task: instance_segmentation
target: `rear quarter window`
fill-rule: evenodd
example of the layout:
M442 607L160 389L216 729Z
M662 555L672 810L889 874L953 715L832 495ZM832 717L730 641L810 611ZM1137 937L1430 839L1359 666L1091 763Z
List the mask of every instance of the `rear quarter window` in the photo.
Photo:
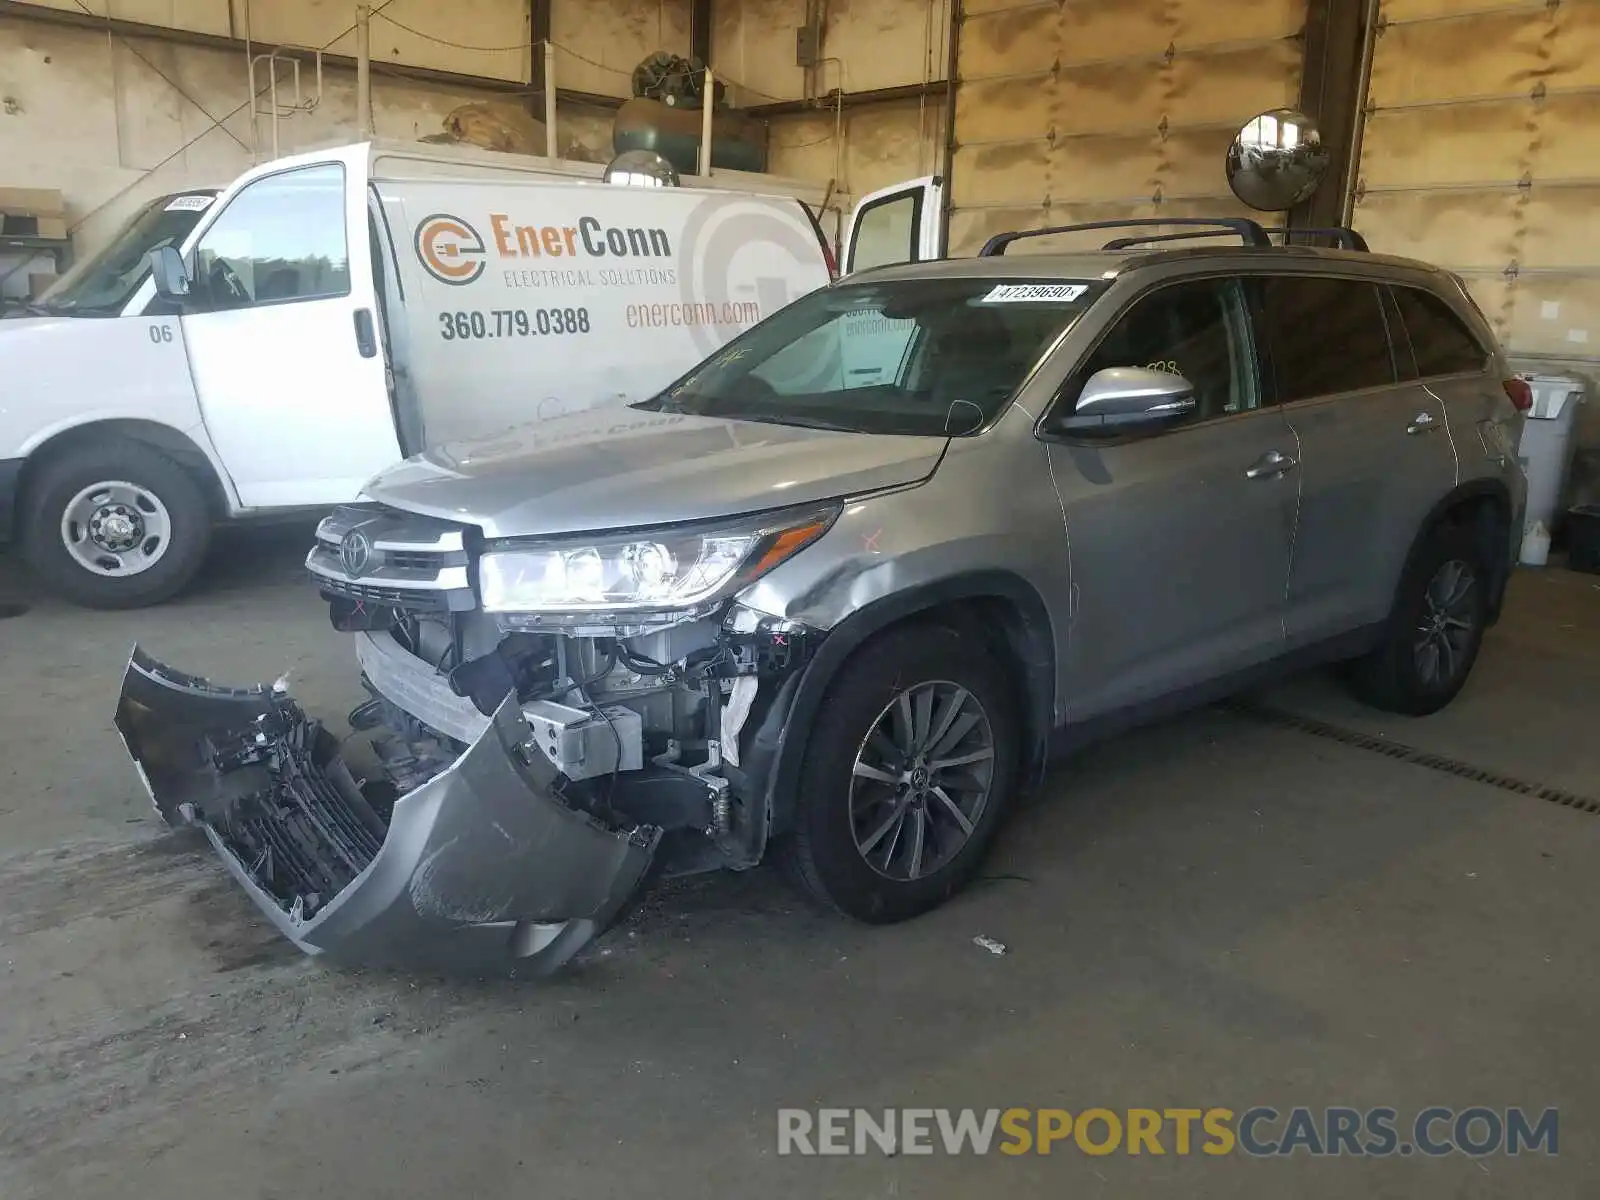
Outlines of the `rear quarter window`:
M1482 371L1490 354L1459 315L1442 298L1422 289L1404 286L1391 287L1420 374L1423 378Z

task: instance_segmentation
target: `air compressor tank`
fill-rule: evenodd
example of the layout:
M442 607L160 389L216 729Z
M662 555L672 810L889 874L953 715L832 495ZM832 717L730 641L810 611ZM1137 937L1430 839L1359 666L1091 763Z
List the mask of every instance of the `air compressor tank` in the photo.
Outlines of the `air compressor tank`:
M703 114L699 107L677 106L644 96L627 100L616 113L613 130L613 148L616 153L636 149L651 150L663 156L683 174L693 174L698 170ZM766 168L766 129L761 121L731 110L719 110L713 114L712 168L762 173Z

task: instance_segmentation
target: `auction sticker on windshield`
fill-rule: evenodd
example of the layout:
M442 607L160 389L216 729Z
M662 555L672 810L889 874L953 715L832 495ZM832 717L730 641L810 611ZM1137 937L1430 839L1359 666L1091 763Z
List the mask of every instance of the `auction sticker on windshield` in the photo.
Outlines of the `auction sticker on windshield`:
M1089 290L1087 284L1002 284L996 286L980 299L980 303L1036 302L1071 303L1077 301Z
M207 195L186 195L176 197L167 203L164 211L204 211L213 203L214 197Z

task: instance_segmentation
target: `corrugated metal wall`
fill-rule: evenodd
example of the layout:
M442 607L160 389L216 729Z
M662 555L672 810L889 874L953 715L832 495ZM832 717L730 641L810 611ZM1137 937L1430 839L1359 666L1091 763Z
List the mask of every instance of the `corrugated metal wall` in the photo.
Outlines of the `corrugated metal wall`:
M1590 0L1486 4L1483 0L1385 0L1376 40L1354 220L1375 247L1437 261L1462 273L1514 357L1600 363L1600 3Z
M875 103L838 112L819 101L816 110L772 118L768 146L771 173L825 183L832 178L838 191L856 197L881 187L941 170L945 128L941 94L892 103ZM823 53L827 61L817 70L813 94L839 89L855 92L942 80L948 61L949 0L830 0L820 7L825 17ZM805 97L807 72L796 64L796 28L806 20L807 0L715 0L711 59L739 105L753 106Z
M1227 148L1241 124L1259 111L1296 102L1301 72L1305 0L966 0L959 38L950 244L953 253L972 253L993 231L1108 217L1243 213L1227 186L1223 164Z

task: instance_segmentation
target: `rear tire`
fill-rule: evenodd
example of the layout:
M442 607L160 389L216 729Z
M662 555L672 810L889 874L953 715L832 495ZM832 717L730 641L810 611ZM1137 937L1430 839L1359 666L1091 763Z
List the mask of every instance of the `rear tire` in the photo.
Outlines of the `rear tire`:
M892 923L921 915L963 888L978 868L1015 789L1018 767L1018 707L1013 688L992 654L961 633L939 625L919 625L891 632L865 646L830 685L806 744L795 829L778 848L782 865L805 892L841 913L869 923Z
M1467 525L1442 525L1431 531L1406 569L1381 644L1367 656L1349 665L1348 679L1353 692L1366 703L1388 712L1417 716L1433 714L1449 704L1464 686L1478 655L1487 625L1493 576L1476 530Z
M202 566L211 536L211 513L201 486L186 469L155 448L130 438L106 438L67 449L38 466L29 482L21 532L25 555L48 590L80 606L103 610L132 609L159 604L186 588Z

